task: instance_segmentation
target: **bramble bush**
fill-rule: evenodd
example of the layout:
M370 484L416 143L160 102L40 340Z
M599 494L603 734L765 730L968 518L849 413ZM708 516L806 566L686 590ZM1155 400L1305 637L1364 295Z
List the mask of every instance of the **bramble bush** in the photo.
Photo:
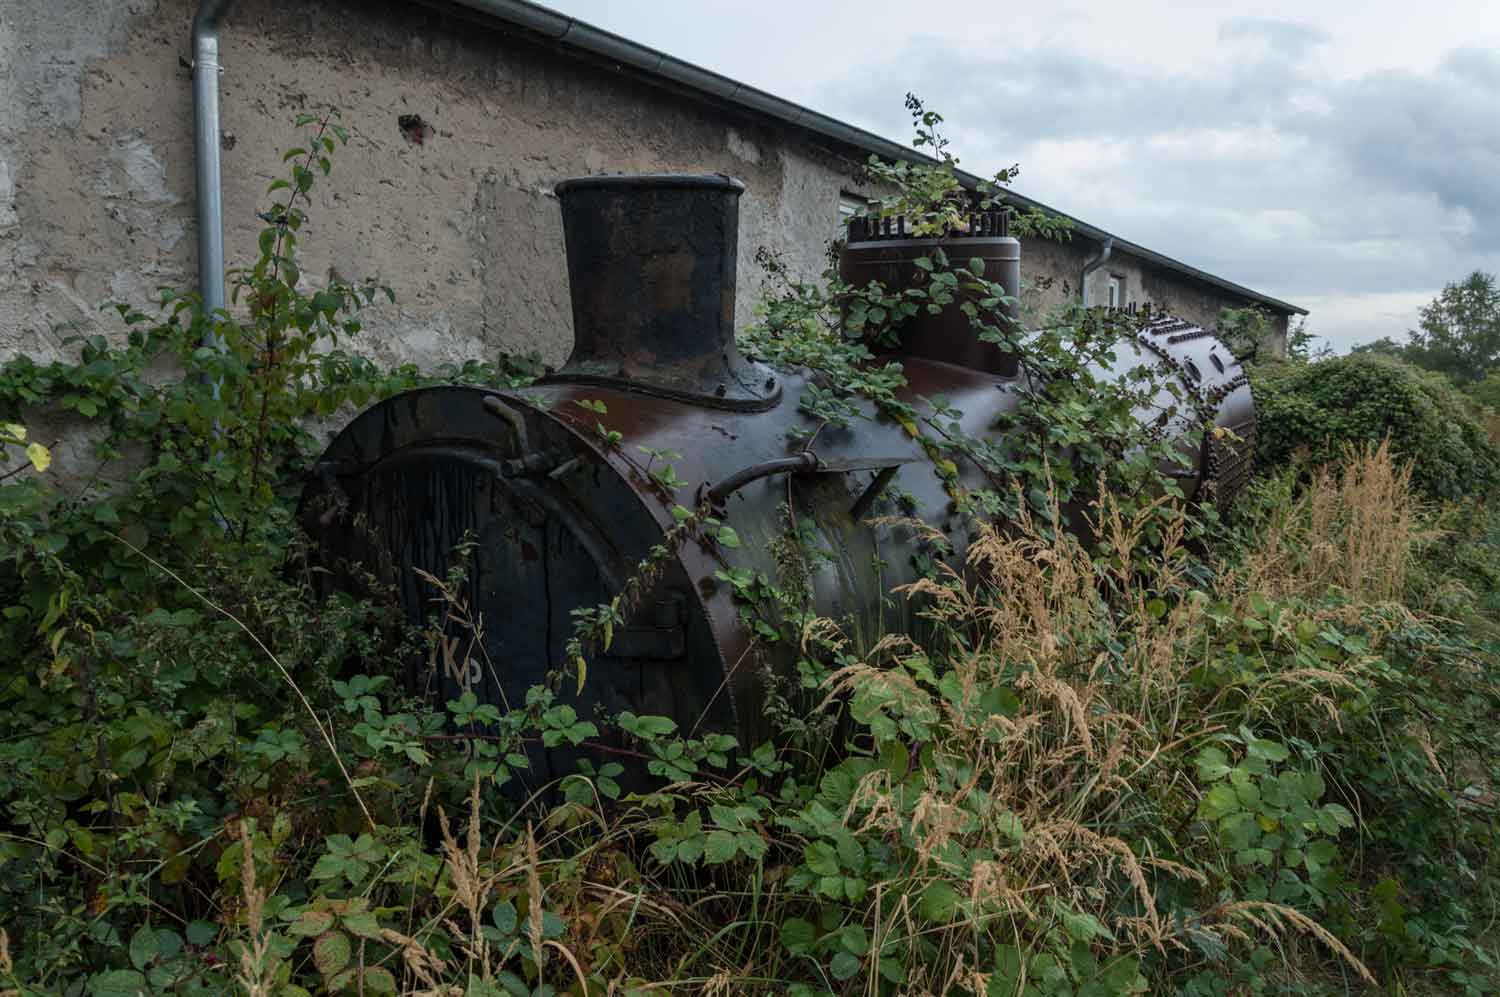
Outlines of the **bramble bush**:
M1500 449L1473 415L1472 406L1443 376L1419 370L1393 358L1372 354L1356 354L1300 364L1266 364L1256 367L1255 391L1258 420L1258 456L1263 464L1279 468L1301 454L1314 464L1338 458L1347 444L1376 444L1389 437L1394 453L1412 462L1414 484L1420 494L1437 500L1487 495L1500 485Z
M509 714L468 694L446 704L411 698L395 678L411 655L431 652L431 630L400 626L389 597L315 599L291 507L313 445L303 421L437 378L516 386L536 371L520 360L439 372L381 371L344 346L382 290L373 284L308 289L294 267L302 204L344 135L330 114L311 118L254 263L235 277L239 306L210 316L191 295L167 294L156 317L123 308L124 338L76 341L76 360L0 365L0 808L0 992L91 994L736 994L1205 995L1346 993L1366 988L1495 993L1497 718L1495 614L1478 589L1450 584L1452 542L1474 563L1498 546L1487 518L1439 537L1417 495L1430 484L1383 445L1342 453L1303 489L1285 472L1260 481L1228 524L1183 507L1168 487L1146 488L1161 440L1131 436L1128 415L1143 386L1089 380L1086 365L1129 329L1071 310L1048 318L1049 337L1023 338L998 318L999 292L974 266L934 252L929 287L894 303L883 290L782 282L752 340L773 361L807 363L912 425L938 467L962 457L988 472L991 493L954 495L977 520L965 559L896 594L926 606L930 638L893 634L859 655L834 621L810 614L800 535L790 523L783 576L723 572L762 639L796 649L797 665L769 701L777 737L757 746L653 716L578 717L559 689L539 685ZM968 303L978 332L1018 348L1035 381L1000 443L965 438L941 404L925 419L893 402L901 369L871 363L868 337L899 336L902 309ZM123 466L110 484L58 488L24 431L32 412L62 409L95 430L98 459ZM605 721L628 735L631 755L586 760L541 804L497 792L527 742L590 744ZM937 164L884 176L939 221L960 195L945 145ZM464 617L463 571L427 582L455 619ZM847 393L805 398L815 418L858 419ZM651 792L623 793L624 764L643 765L660 781ZM605 614L585 611L573 646L584 652ZM868 327L850 338L839 320L857 300ZM1091 524L1086 543L1062 528L1068 507ZM677 491L667 455L654 454L663 495ZM913 115L931 139L941 118L916 104Z

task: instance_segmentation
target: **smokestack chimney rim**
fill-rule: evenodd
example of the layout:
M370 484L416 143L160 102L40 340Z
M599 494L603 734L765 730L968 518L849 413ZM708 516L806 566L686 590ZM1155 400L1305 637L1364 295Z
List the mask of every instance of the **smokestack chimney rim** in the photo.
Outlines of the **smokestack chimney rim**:
M560 197L581 190L630 188L635 189L664 188L717 189L737 195L743 194L747 188L743 181L727 174L659 173L638 174L616 173L567 178L556 183L554 193Z

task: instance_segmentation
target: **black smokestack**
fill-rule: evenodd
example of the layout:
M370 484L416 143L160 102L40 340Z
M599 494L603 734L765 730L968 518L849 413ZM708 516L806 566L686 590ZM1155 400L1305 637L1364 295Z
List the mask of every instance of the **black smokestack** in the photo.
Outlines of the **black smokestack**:
M758 407L772 400L779 389L769 371L742 358L734 344L739 199L746 188L741 181L724 175L649 174L600 176L565 180L556 187L562 211L575 334L574 349L555 380L618 382L668 395L733 407Z

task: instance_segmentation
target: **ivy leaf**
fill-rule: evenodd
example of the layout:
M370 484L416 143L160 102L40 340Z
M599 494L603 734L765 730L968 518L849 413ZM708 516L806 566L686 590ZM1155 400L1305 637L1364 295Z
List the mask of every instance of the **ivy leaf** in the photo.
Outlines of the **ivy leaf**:
M1203 819L1210 820L1215 820L1240 809L1239 799L1231 786L1222 783L1213 787L1201 802L1198 809L1198 816Z
M996 818L995 824L998 831L1011 841L1015 845L1021 845L1025 839L1025 829L1020 817L1011 811L1005 811Z
M1279 742L1257 738L1247 738L1247 750L1251 755L1273 763L1285 762L1289 756L1289 750Z
M1113 939L1113 935L1093 914L1070 911L1059 906L1057 910L1063 922L1064 929L1070 938L1077 942L1090 942L1097 938Z
M1228 775L1231 770L1227 754L1220 748L1216 746L1209 746L1200 751L1196 759L1198 778L1204 782L1218 781Z
M764 856L768 847L765 839L753 831L745 831L737 834L736 837L738 850L751 860L758 860Z
M146 970L158 953L158 942L155 929L149 926L138 929L132 937L129 947L129 954L131 962L138 970Z
M1340 804L1331 803L1323 806L1317 811L1316 818L1319 829L1331 836L1338 835L1340 828L1354 827L1355 821L1352 813Z
M188 943L195 946L204 946L209 944L217 937L219 929L215 924L200 920L194 920L187 925L185 932Z
M381 930L375 915L367 913L345 915L341 922L344 929L359 937L374 940L379 940L381 936Z
M504 936L509 937L515 935L518 924L518 914L513 902L509 900L504 900L494 905L491 912L491 920L495 928Z
M809 869L814 873L820 876L838 876L840 871L838 859L834 848L831 844L821 841L816 841L806 846L804 850L804 859Z
M28 459L37 472L45 472L52 464L52 455L48 448L39 443L33 442L28 444L25 451Z
M307 910L303 912L287 931L292 934L304 937L314 937L325 933L333 928L335 918L331 912Z
M148 992L145 978L142 974L133 970L114 970L92 977L89 981L89 991L92 997L141 997Z
M379 994L397 994L397 982L391 971L383 967L372 967L365 969L362 978L363 987L366 993Z

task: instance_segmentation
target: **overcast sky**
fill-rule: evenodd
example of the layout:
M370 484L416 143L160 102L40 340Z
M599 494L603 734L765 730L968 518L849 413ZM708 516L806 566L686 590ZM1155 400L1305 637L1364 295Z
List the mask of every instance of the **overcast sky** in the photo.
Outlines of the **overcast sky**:
M901 142L911 135L902 97L910 89L946 116L955 154L976 174L1020 163L1015 189L1126 238L1310 310L1309 328L1340 349L1387 334L1399 339L1442 285L1477 269L1500 271L1500 0L1311 0L1247 3L1141 0L1013 4L898 2L891 0L543 0L548 6Z

